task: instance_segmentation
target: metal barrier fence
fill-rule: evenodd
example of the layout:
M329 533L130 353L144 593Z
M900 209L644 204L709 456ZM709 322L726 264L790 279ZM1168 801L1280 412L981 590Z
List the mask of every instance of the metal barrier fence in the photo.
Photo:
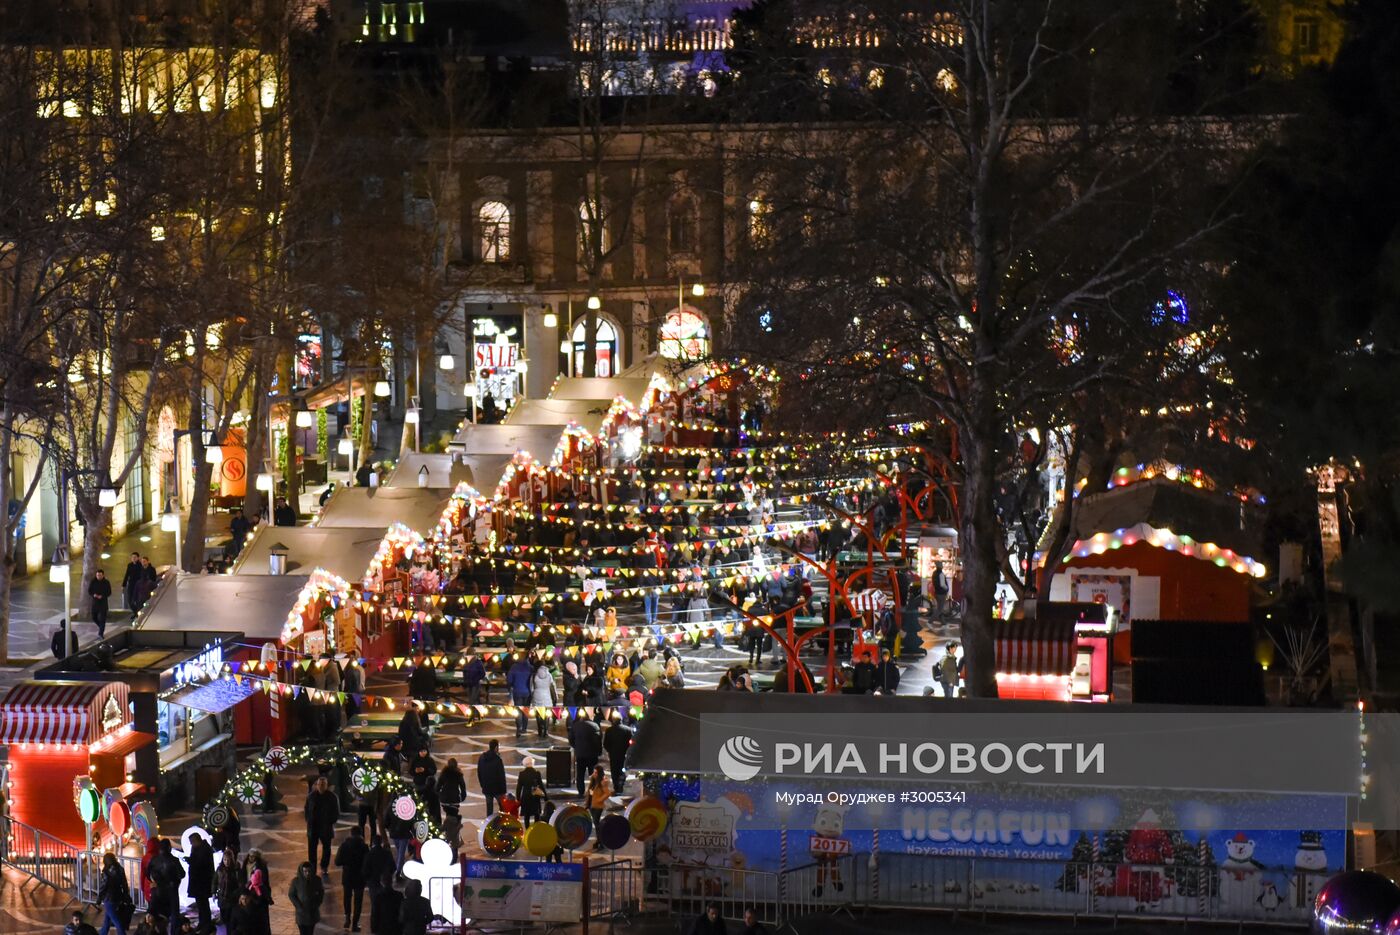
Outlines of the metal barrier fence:
M80 849L45 832L6 816L0 816L0 862L27 874L37 880L70 894L76 893Z
M1301 871L1234 871L1192 864L1105 864L908 854L859 854L828 862L808 864L781 873L681 865L633 870L645 894L647 910L661 909L680 919L698 916L713 902L725 919L738 919L751 907L762 922L772 925L814 913L867 908L894 908L1111 918L1122 916L1190 921L1257 922L1304 926L1311 920L1312 899L1330 874Z
M642 898L644 879L641 869L629 859L620 859L606 863L590 864L586 878L587 892L586 896L587 916L589 920L627 920L646 911Z
M102 871L104 852L80 852L75 862L77 868L76 885L73 895L79 902L96 904L102 881ZM138 912L146 912L147 902L143 890L141 876L141 859L130 855L115 855L127 880L130 896Z

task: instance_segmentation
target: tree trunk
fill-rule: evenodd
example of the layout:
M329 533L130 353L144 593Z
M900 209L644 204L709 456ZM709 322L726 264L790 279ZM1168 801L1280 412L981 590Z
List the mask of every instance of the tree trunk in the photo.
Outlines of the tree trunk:
M242 509L247 517L258 517L269 504L265 504L264 492L257 488L256 479L262 470L262 462L268 457L267 446L268 413L270 405L267 395L267 366L264 357L260 357L253 381L251 416L246 428L245 440L247 455L247 481Z
M294 402L289 392L284 394L287 404L287 421L286 426L287 448L286 468L284 479L287 500L295 513L300 518L300 472L297 460L297 441L301 431L296 428L295 421ZM289 389L292 385L293 365L293 358L291 354L281 354L278 359L278 385Z
M101 566L101 555L106 549L110 541L112 509L98 506L94 500L80 500L77 505L77 512L84 531L82 574L80 585L76 595L80 606L87 595L89 586L95 578L95 573Z
M963 433L963 455L964 478L960 496L961 530L960 555L963 573L963 613L961 630L967 664L967 690L971 697L997 697L995 648L992 630L992 614L1000 569L996 544L997 528L995 505L994 455L987 440L989 433L969 433Z
M405 361L403 384L406 388L404 412L400 443L399 457L402 458L417 449L417 433L421 426L410 425L407 414L412 407L412 401L419 391L418 382L418 375L421 371L421 346L416 339L414 343L413 359ZM421 420L423 414L420 407L417 417Z
M177 564L187 572L198 572L202 567L204 560L204 545L208 527L208 513L213 466L202 456L196 464L189 518L182 542L183 554Z
M16 557L13 553L13 544L7 544L0 548L0 580L0 665L9 665L9 640L11 624L11 596Z

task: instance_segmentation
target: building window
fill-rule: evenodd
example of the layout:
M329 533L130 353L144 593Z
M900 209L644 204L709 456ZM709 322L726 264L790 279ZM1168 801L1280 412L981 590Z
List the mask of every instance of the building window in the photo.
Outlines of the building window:
M771 230L770 218L771 206L759 196L755 195L750 200L747 207L748 213L747 228L750 241L754 244L765 244L769 238Z
M672 201L670 206L668 223L669 245L670 251L674 254L692 253L696 250L698 238L697 223L697 215L694 202L686 197Z
M709 328L706 319L697 310L688 307L670 312L661 325L658 343L658 353L665 358L679 360L699 360L708 356L710 348Z
M1294 42L1294 49L1296 54L1303 55L1317 54L1319 47L1318 21L1311 17L1296 17L1293 24Z
M507 205L499 201L486 201L478 208L478 217L480 228L480 243L481 261L488 263L501 263L508 262L510 258L511 216Z
M617 331L613 323L600 316L596 319L595 338L595 347L596 377L611 377L618 368L618 348ZM572 352L571 357L572 375L581 377L585 372L585 356L587 351L586 330L587 318L579 318L571 333Z
M594 258L595 246L598 258L604 256L609 252L610 246L607 228L602 207L592 199L585 198L580 201L579 209L580 261L586 265Z

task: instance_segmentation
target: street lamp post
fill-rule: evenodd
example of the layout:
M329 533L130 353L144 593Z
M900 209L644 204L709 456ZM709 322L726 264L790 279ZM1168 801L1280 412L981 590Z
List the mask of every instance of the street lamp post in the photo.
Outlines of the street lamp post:
M175 498L171 497L167 502L166 508L161 517L161 529L165 532L173 532L175 539L175 564L177 575L183 568L182 534L179 510Z

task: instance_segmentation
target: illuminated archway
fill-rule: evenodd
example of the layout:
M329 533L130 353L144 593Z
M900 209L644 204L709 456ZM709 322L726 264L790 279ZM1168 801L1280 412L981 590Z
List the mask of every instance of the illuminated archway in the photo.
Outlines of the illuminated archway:
M597 318L594 338L596 369L596 377L610 377L620 369L618 331L617 326L609 319L600 314ZM573 376L582 376L585 372L585 357L587 350L586 327L586 318L579 318L571 333L571 363Z
M710 352L710 329L707 318L696 309L688 306L668 313L662 323L658 338L658 353L664 358L681 360L697 360L707 358Z

